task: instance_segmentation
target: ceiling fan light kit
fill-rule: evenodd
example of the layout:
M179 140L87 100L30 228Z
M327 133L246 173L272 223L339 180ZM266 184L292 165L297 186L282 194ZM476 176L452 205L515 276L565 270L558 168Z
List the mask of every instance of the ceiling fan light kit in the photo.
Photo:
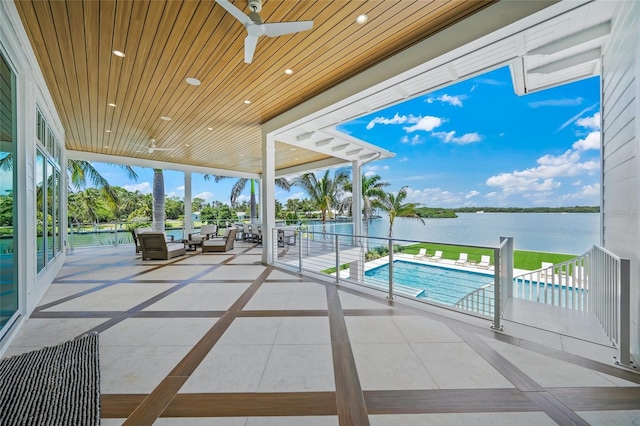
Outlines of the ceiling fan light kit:
M262 19L258 13L262 10L262 4L261 0L248 0L248 5L252 12L248 16L227 0L216 0L217 3L244 25L247 31L247 36L244 42L245 46L244 59L245 63L251 63L253 58L259 37L263 35L270 37L274 37L309 30L313 28L313 21L282 22L274 23L264 23Z

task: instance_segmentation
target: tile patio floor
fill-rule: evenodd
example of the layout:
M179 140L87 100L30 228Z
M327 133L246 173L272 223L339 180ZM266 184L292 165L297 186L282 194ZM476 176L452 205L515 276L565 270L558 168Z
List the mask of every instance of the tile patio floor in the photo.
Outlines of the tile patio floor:
M319 281L261 264L261 249L241 243L231 253L194 253L167 261L142 261L132 247L78 249L68 255L64 268L4 355L8 356L59 343L88 332L100 332L102 425L413 425L537 425L570 424L640 425L640 375L612 366L613 349L507 321L504 334L491 331L488 321L404 299L388 301L381 292Z

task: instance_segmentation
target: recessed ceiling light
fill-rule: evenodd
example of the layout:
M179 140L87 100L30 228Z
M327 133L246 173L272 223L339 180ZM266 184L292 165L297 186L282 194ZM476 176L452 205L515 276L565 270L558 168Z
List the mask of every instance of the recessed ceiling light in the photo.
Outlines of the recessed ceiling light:
M112 107L116 107L116 104L114 103L108 103L108 106Z
M125 54L121 51L117 50L113 50L112 53L117 56L120 57L125 57Z
M111 133L112 131L108 129L104 131L107 133Z
M214 129L211 127L206 128L211 131Z
M161 116L160 119L166 121L170 121L171 119L170 117L166 116Z
M293 74L293 70L291 69L287 69L283 72L288 75L292 75Z
M201 81L195 78L191 77L188 78L187 77L185 81L189 84L195 86L199 86L201 83Z
M368 20L368 18L366 14L360 14L356 19L356 23L360 24L361 25L367 22Z
M249 100L245 100L244 103L247 104L251 104L251 101Z
M289 149L292 151L295 151L296 149L297 148L293 147Z
M103 146L105 149L108 149L109 147L110 146L107 145Z
M189 147L191 145L189 143L185 143L184 145L185 147Z

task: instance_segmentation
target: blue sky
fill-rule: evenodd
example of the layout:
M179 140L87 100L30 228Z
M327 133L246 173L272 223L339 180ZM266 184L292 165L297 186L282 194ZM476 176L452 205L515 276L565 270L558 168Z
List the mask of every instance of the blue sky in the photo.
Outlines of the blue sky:
M514 95L508 68L505 67L341 125L339 129L356 137L396 153L396 157L371 163L364 167L364 173L377 174L390 184L388 191L396 191L403 186L409 186L408 200L432 207L489 206L550 206L599 205L600 179L600 129L599 78L595 77L559 87L523 96ZM151 169L135 168L140 176L138 182L128 182L119 169L108 165L96 163L96 167L114 185L150 194L153 173ZM210 201L217 200L228 203L230 189L235 180L229 179L216 184L202 180L202 175L194 174L192 195ZM166 194L184 196L183 173L166 170L165 175ZM305 195L294 187L290 192L276 189L276 197L284 203L288 197L301 198ZM248 185L240 201L249 197Z

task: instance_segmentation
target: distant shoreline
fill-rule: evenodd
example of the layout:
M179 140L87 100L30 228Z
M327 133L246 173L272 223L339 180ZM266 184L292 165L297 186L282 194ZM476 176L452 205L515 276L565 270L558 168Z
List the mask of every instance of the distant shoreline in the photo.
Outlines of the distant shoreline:
M449 209L457 213L476 213L480 212L485 213L600 213L600 206L574 206L572 207L530 207L526 208L514 207L465 207Z

